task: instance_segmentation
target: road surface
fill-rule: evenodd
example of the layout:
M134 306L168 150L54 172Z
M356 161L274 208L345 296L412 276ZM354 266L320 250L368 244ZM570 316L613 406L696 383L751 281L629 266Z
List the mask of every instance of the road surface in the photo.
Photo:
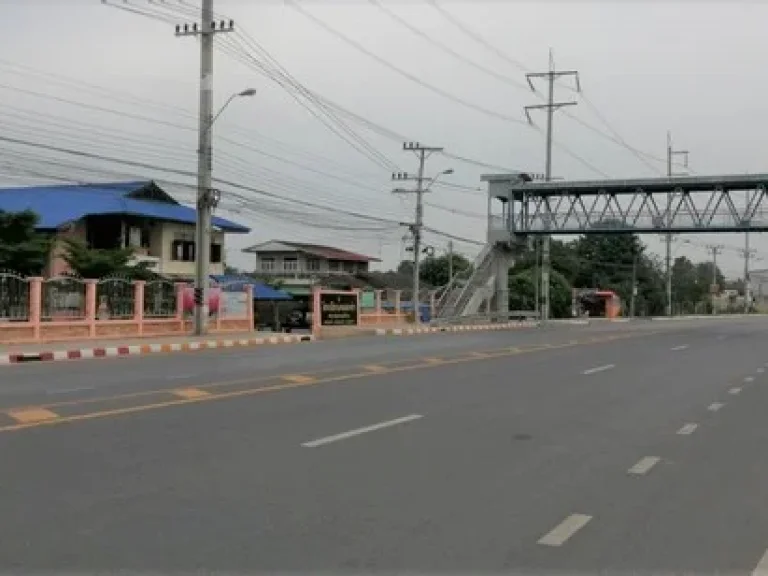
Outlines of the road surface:
M0 519L0 570L12 573L44 571L321 571L330 572L455 571L525 573L647 572L754 573L768 569L768 372L768 320L756 319L563 326L537 330L350 340L253 350L231 350L132 358L10 366L0 370Z

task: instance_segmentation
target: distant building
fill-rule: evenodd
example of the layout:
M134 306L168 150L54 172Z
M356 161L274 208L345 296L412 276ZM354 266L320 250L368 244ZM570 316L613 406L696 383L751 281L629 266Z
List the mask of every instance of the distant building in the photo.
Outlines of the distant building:
M14 188L0 188L0 211L15 212L30 210L39 215L38 230L62 237L80 238L94 249L134 248L135 262L145 262L154 271L162 275L175 278L193 278L195 273L195 210L179 203L152 181L79 185L61 185ZM210 274L219 275L224 274L225 233L249 233L249 228L221 218L213 217ZM62 247L59 242L54 249L46 272L50 277L68 272L68 266L62 257Z
M325 278L346 277L367 273L371 262L379 262L379 259L329 246L278 240L273 240L246 248L242 252L255 255L254 272L262 277L280 279L283 288L295 296L308 295L311 285Z

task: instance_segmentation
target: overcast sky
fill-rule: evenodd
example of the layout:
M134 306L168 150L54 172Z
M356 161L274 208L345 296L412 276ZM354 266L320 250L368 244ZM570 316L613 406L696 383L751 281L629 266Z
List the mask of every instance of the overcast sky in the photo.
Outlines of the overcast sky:
M579 70L585 99L573 93L564 79L557 97L580 102L567 112L604 134L618 133L631 146L663 159L666 153L666 132L671 130L676 147L690 150L690 167L698 174L765 172L763 137L768 125L762 43L768 8L766 3L706 2L521 2L443 1L440 8L483 38L489 47L474 41L426 0L381 0L386 11L365 0L318 1L298 0L303 10L362 45L374 58L349 45L285 1L216 0L216 11L234 19L239 34L219 34L215 65L215 100L219 108L230 94L253 86L258 96L234 101L215 125L215 176L277 196L269 198L252 190L222 188L225 202L218 213L254 227L250 236L231 239L228 262L249 268L253 264L238 249L273 237L326 243L380 257L389 268L403 256L403 230L393 223L412 219L413 199L390 195L392 168L415 172L416 158L402 150L400 135L434 146L444 146L447 153L501 167L543 172L545 143L541 132L525 124L524 105L542 103L525 85L525 71L545 71L551 47L558 68ZM119 157L185 172L195 170L196 126L199 47L195 39L174 37L171 21L192 22L198 1L164 0L172 19L166 22L100 4L100 0L2 0L6 25L0 40L0 125L5 135ZM648 160L653 169L630 151L559 112L555 124L555 139L586 161L582 164L556 147L552 172L566 179L655 176L667 170L663 161ZM435 154L428 160L427 175L454 168L442 181L459 187L434 186L425 210L427 226L466 238L483 241L486 203L479 175L498 171ZM191 184L189 176L59 155L33 148L0 143L0 176L6 184L32 183L55 177L150 177ZM296 90L286 90L258 71L262 57L250 37L307 88L389 132L389 138L342 114L337 116L373 150L364 154L329 129L295 100ZM719 259L728 276L740 276L743 235L692 236L695 243L719 242L729 246ZM438 48L386 13L394 13L430 38L480 66L484 71ZM162 0L109 0L113 3L158 14ZM299 204L303 201L381 218L381 223ZM675 253L705 259L705 249L680 244ZM426 241L438 251L447 249L447 238L429 232ZM188 202L192 188L169 184L169 191ZM753 234L752 243L765 256L768 246L761 235ZM479 246L456 241L455 248L472 256ZM661 253L657 237L648 237L649 246ZM410 79L375 58L401 69ZM545 118L533 115L541 129Z

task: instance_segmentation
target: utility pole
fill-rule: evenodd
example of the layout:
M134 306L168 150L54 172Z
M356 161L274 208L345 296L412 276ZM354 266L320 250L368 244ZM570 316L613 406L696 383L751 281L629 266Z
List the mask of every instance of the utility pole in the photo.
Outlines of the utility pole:
M672 248L673 234L669 231L665 235L666 247L666 315L672 317ZM683 156L684 160L684 166L688 167L688 156L689 152L686 150L674 150L670 131L667 131L667 175L670 181L675 174L673 168L673 158L676 156ZM667 212L667 225L668 231L672 225L672 215L673 193L668 193Z
M711 296L712 315L716 314L716 307L717 269L717 258L718 254L722 253L724 246L720 245L710 245L706 248L712 253L713 258L712 263L713 267L712 278L712 284L710 288Z
M630 313L630 318L634 318L636 314L636 307L637 285L637 255L636 251L633 255L631 286Z
M449 239L448 246L448 257L449 279L449 284L452 283L453 277L453 241Z
M566 106L577 105L576 101L562 102L555 102L554 87L556 80L562 77L569 76L574 77L577 91L581 92L578 71L556 71L551 48L549 54L549 68L547 72L526 74L526 78L532 90L536 91L532 79L546 78L548 83L548 98L546 104L525 106L525 112L529 122L533 124L530 114L530 110L545 109L547 113L546 149L545 176L546 181L552 181L552 151L553 119L555 110ZM545 322L550 318L550 237L547 233L542 240L541 291L541 298L540 319ZM549 198L545 198L546 212L545 228L549 228L550 207Z
M212 137L211 128L214 120L213 113L213 59L214 35L221 32L231 32L234 28L233 21L216 23L214 19L213 0L202 0L201 23L176 25L176 36L200 36L200 64L198 144L197 209L195 244L195 315L194 332L196 336L206 334L209 311L208 298L212 211L218 202L218 194L212 187Z
M421 237L423 225L423 195L441 174L450 174L454 170L445 170L429 181L429 183L425 188L424 183L425 178L424 174L426 160L431 154L442 151L443 147L433 147L423 146L417 142L405 142L402 149L413 151L419 159L418 175L414 178L403 172L392 173L392 179L396 181L404 181L411 180L416 182L416 190L395 189L392 193L401 194L416 194L416 200L415 221L411 224L407 224L413 235L413 252L414 256L413 277L413 294L412 301L414 308L414 322L420 325L420 301L419 297L420 285L420 273Z
M756 250L750 248L750 234L748 230L745 234L745 246L743 250L744 262L744 313L748 314L751 308L750 269L750 256L756 252ZM749 218L751 211L751 195L748 190L746 197L746 210L748 225L751 225L751 218Z

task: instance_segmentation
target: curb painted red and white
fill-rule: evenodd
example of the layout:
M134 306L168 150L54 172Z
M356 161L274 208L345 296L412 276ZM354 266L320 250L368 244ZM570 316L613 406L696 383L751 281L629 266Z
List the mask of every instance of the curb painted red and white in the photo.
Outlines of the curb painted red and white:
M386 329L380 328L375 330L376 336L388 336L392 335L397 336L440 333L477 331L500 330L519 329L537 327L538 322L510 322L508 323L480 324L472 325L440 326L441 327L432 326L428 327L410 328Z
M75 349L54 349L46 351L20 351L0 355L0 365L5 365L29 362L73 360L100 358L108 358L162 353L185 352L213 349L281 344L291 344L314 341L314 337L310 335L282 335L244 339L225 339L183 342L85 348Z

